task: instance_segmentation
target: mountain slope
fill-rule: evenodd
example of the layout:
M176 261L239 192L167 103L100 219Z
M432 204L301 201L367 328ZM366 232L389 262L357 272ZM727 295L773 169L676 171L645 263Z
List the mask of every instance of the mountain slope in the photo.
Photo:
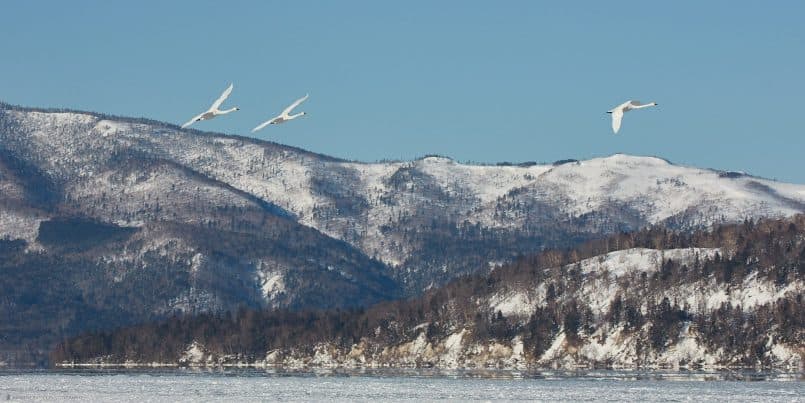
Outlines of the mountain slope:
M18 364L41 362L44 353L59 339L92 329L106 329L170 316L235 310L239 307L285 307L297 309L362 306L402 296L400 286L390 277L388 268L348 244L303 225L281 207L156 154L92 141L97 134L88 124L94 117L29 112L53 125L27 132L15 121L8 121L5 109L0 111L0 221L0 288L8 291L0 299L0 361Z
M415 299L382 303L366 310L313 313L244 311L225 317L208 315L122 329L116 332L81 336L61 345L52 353L53 362L67 364L162 363L185 365L373 366L476 367L536 368L551 367L747 367L780 367L801 371L805 360L805 281L805 214L789 219L718 227L715 231L688 235L661 229L624 234L568 251L549 251L497 268L488 274L465 277Z
M167 188L184 183L183 177L195 173L228 189L222 194L210 193L205 201L236 207L258 200L282 210L302 224L350 244L390 266L393 274L412 294L485 266L549 247L569 246L604 234L637 229L657 223L679 228L696 228L751 218L788 216L805 211L805 186L780 183L742 174L678 166L658 158L617 155L585 161L563 161L559 163L485 166L459 164L445 157L430 157L408 162L372 163L348 162L280 145L248 138L181 130L174 125L86 113L41 111L5 106L0 111L0 141L6 151L38 168L62 187L64 199L84 201L71 206L82 214L106 221L134 224L167 219L190 223L208 220L209 209L196 204L202 214L194 214L185 201L194 197L193 191L208 192L212 190L179 189L173 195ZM115 196L114 202L101 203L104 197Z
M298 309L363 306L401 296L400 289L386 274L386 268L345 244L289 221L267 216L265 223L272 228L260 236L178 223L152 223L137 227L124 227L71 218L42 220L36 240L40 250L27 250L24 241L0 241L0 288L5 290L0 300L0 351L3 361L17 365L42 363L44 353L58 340L86 331L108 329L179 315L234 311L241 307L261 308L284 307Z

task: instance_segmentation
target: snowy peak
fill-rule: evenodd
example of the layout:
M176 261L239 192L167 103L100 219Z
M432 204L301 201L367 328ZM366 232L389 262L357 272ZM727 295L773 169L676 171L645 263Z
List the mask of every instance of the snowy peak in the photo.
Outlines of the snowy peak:
M620 153L617 153L607 157L596 158L586 161L591 163L600 161L600 162L608 164L617 164L631 166L660 166L673 165L670 161L656 156L638 156Z

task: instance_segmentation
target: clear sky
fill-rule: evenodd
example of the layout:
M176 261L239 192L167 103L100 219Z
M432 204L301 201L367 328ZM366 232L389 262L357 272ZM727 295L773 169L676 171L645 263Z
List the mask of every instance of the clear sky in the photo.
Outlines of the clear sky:
M61 107L182 123L206 108L231 81L236 87L224 107L239 106L242 111L195 126L199 129L250 136L250 129L309 91L310 99L299 109L309 113L305 118L258 132L256 137L339 157L366 161L415 158L435 152L461 161L490 162L552 161L567 158L581 159L621 152L661 156L681 164L749 172L771 178L805 184L805 1L324 1L3 1L0 18L0 101L26 106ZM607 110L629 99L659 102L659 107L626 114L620 134L612 135Z

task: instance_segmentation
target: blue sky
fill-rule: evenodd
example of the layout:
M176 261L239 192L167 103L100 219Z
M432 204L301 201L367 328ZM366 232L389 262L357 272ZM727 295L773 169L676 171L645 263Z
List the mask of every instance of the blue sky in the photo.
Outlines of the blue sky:
M339 157L366 161L415 158L430 153L447 155L464 162L551 161L567 158L586 158L619 152L661 156L682 164L750 172L761 176L805 184L805 2L675 1L671 2L415 1L214 1L63 2L35 1L4 2L0 19L0 100L17 105L69 108L156 119L181 124L207 107L231 81L236 87L225 106L240 106L241 112L196 125L198 129L248 135L251 129L309 91L311 98L300 108L310 114L303 119L257 132L256 137ZM620 134L612 135L607 110L628 99L659 102L658 108L626 114Z

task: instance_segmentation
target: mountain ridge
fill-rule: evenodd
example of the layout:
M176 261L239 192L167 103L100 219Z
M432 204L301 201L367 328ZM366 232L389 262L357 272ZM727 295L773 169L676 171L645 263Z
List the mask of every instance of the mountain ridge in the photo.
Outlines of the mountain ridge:
M638 158L654 158L675 166L701 169L724 174L733 174L782 183L792 183L745 172L705 167L689 164L679 164L659 155L639 155L620 152L604 155L591 156L587 159L579 160L574 158L562 159L550 162L523 161L519 162L503 161L480 162L470 161L460 161L447 155L425 153L425 155L406 160L383 158L371 161L358 160L334 156L309 150L301 147L280 143L270 140L240 134L208 131L192 127L183 129L179 124L143 117L135 117L110 114L102 112L82 110L78 109L53 107L45 108L18 105L6 102L0 101L0 109L46 113L69 113L93 116L101 120L115 120L130 123L142 123L195 133L201 136L220 137L253 142L260 145L266 145L282 147L289 150L318 157L335 162L366 164L395 163L400 163L418 161L428 158L442 158L463 165L483 167L504 166L515 166L552 165L585 161L596 159L623 156Z
M413 245L405 233L389 233L388 228L427 233L427 227L473 225L496 231L524 234L527 239L544 242L543 227L552 225L544 216L569 228L587 228L578 234L584 237L624 229L633 229L664 222L685 226L706 226L718 221L734 221L771 215L782 216L800 212L805 204L805 186L792 185L739 173L677 165L658 157L632 156L620 153L586 160L562 160L563 164L471 165L458 163L448 157L428 156L410 161L373 163L349 161L254 138L179 129L177 125L140 119L118 118L92 112L68 112L17 107L3 104L4 125L3 142L5 152L37 168L65 186L65 197L83 197L95 190L86 188L88 180L96 187L115 186L98 180L99 171L115 172L121 156L135 164L162 161L180 170L188 170L216 182L252 202L266 203L327 235L345 241L392 266L422 266L423 262L406 262L406 256L422 246ZM100 212L100 220L121 220L106 212ZM434 264L424 263L432 273ZM411 280L420 285L424 280Z
M677 165L659 157L618 154L584 160L563 160L561 164L523 164L467 165L442 156L427 156L411 161L370 163L344 160L255 138L179 129L173 124L128 118L121 119L94 112L67 112L2 105L4 126L14 134L1 133L5 151L49 174L52 179L63 184L66 198L96 197L96 188L121 187L97 177L100 171L117 172L119 158L141 157L140 167L159 161L202 175L253 202L266 203L330 237L342 240L398 269L400 280L411 284L411 291L430 283L430 278L447 262L411 260L410 256L423 248L421 236L437 230L453 240L475 237L509 237L508 243L529 243L553 247L563 245L562 239L588 238L615 231L630 230L662 223L691 228L744 219L796 214L805 207L805 186L788 184L739 173ZM94 209L96 218L112 222L141 221L152 215L148 202L139 200L136 210L124 214ZM484 262L460 264L459 275L486 262L511 259L517 252L505 251ZM153 192L162 187L158 174L150 178L153 190L140 186L143 192ZM412 270L426 273L406 275ZM561 234L550 239L557 230Z
M76 318L101 307L96 296L133 302L115 314L125 324L166 315L232 309L240 303L253 307L324 308L370 304L383 299L414 296L464 275L490 269L519 257L551 248L567 248L592 239L659 225L680 230L710 227L719 223L792 215L803 212L805 187L729 172L674 165L661 158L620 154L580 161L563 160L553 164L466 165L445 157L429 156L410 161L368 163L349 161L253 138L180 129L172 124L132 118L118 120L102 114L34 110L1 104L0 109L0 188L9 190L0 197L0 238L13 252L2 267L31 289L22 290L26 303L59 307L59 297L35 290L37 276L53 280L44 271L18 272L19 268L51 263L67 273L55 286L67 288L72 280L83 287L69 306ZM133 236L113 243L119 256L104 255L98 250L73 250L70 239L39 241L43 222L79 220L132 228L166 242L157 245ZM0 308L20 321L25 319L18 301L10 297ZM143 277L166 287L158 293L142 293ZM195 272L228 281L193 284ZM62 324L68 335L82 329L76 322ZM141 278L130 287L115 282L117 278ZM196 236L207 236L206 249L191 241ZM228 268L237 267L239 279L227 279ZM43 332L54 325L40 317ZM122 274L90 278L105 271ZM258 249L241 248L232 238ZM245 299L237 300L239 286ZM105 290L117 289L114 298Z

